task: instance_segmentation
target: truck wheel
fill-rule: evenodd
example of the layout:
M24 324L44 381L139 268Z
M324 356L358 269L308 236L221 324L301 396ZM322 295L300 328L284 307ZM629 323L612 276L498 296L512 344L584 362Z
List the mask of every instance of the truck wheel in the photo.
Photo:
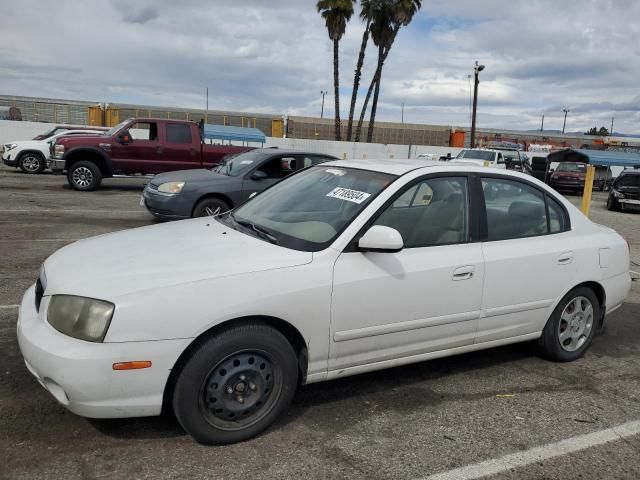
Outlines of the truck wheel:
M81 161L73 164L68 172L67 177L69 185L75 189L81 191L91 191L96 189L100 185L102 178L101 171L95 163L88 161Z
M297 357L291 345L281 333L265 324L250 323L230 328L206 340L190 354L177 375L173 390L172 402L174 414L184 429L197 441L203 444L225 444L237 442L253 437L268 428L289 405L295 393L298 376Z
M46 163L44 158L40 154L36 153L29 152L21 155L18 164L20 169L25 173L30 174L34 174L42 172L46 167Z
M566 362L575 360L581 357L588 348L594 335L599 317L600 308L598 300L593 291L586 287L578 287L569 292L556 307L548 321L539 340L539 346L543 356L553 361Z
M193 212L192 217L203 217L217 215L226 211L230 210L230 206L224 201L218 198L206 198L199 201L194 208Z

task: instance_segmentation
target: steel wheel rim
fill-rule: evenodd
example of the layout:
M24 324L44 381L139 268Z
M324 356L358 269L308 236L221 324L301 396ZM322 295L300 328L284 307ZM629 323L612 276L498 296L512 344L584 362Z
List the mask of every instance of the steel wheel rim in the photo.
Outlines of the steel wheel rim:
M93 174L89 168L85 167L80 167L73 170L73 180L75 184L81 187L86 187L90 186L93 180Z
M578 296L569 301L563 310L558 327L558 340L563 350L570 352L574 352L580 349L587 341L593 328L594 312L592 302L587 298L583 296Z
M207 375L201 387L199 397L199 408L207 422L213 427L227 431L238 431L254 425L269 414L279 399L283 383L282 375L280 371L273 363L270 356L267 352L255 350L246 350L234 353L228 356L216 365Z
M36 172L40 167L40 162L38 158L33 155L28 155L23 158L22 163L24 169L30 172Z

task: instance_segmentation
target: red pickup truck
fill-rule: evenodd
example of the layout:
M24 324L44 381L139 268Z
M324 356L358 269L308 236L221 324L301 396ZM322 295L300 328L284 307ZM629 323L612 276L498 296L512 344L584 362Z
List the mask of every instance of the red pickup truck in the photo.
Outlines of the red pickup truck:
M96 189L104 178L119 174L153 174L176 170L213 167L220 163L225 156L240 153L252 148L246 147L210 145L203 142L201 126L196 122L162 119L134 118L124 121L101 135L92 135L60 138L51 148L51 156L49 165L54 172L66 171L69 185L77 190L87 191Z

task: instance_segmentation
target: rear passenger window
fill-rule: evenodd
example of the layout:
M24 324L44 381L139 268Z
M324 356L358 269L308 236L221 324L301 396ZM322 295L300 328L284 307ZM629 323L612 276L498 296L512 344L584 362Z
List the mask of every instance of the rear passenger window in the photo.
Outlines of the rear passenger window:
M554 199L547 194L547 199L549 215L549 221L550 233L557 233L565 231L568 229L568 223L565 212L561 205Z
M377 219L374 224L388 226L399 231L404 241L405 248L410 248L462 243L468 241L468 198L466 178L434 178L417 183L410 187L399 196Z
M173 124L168 124L166 128L167 138L167 142L171 143L190 144L191 142L191 129L189 125Z
M482 184L485 200L487 217L488 237L489 241L526 237L540 235L548 233L548 224L544 196L540 191L523 183L504 179L484 178Z

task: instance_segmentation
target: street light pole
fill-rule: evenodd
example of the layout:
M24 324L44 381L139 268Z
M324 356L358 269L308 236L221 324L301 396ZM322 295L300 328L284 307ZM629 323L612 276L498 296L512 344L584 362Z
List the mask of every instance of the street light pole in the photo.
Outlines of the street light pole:
M474 66L474 74L475 78L474 85L474 92L473 103L472 116L471 137L470 142L471 148L475 148L476 121L477 105L477 100L479 80L479 73L486 67L483 65L479 65L477 60Z
M404 102L402 102L401 115L401 124L404 124Z
M321 90L322 99L321 114L321 119L323 119L324 106L325 96L328 92L326 91Z
M564 120L563 125L562 134L566 134L565 133L566 122L567 114L571 111L566 108L562 110L564 113Z
M544 115L543 113L541 123L541 127L540 131L543 132L544 126Z
M613 131L614 121L614 117L612 117L611 122L610 136L613 136Z

